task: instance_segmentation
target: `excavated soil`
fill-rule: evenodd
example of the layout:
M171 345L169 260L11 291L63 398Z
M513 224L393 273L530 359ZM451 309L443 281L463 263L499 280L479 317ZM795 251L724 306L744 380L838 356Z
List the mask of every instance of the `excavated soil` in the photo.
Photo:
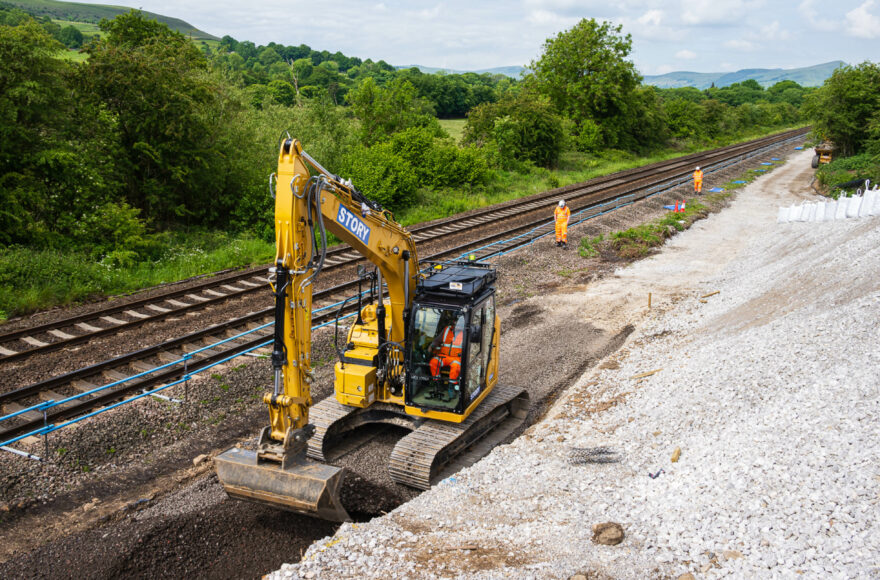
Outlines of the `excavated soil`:
M185 405L147 398L50 436L50 460L42 464L4 453L0 458L0 577L153 577L157 576L254 577L296 560L310 543L334 532L333 524L226 498L213 473L210 457L237 443L249 448L266 418L259 396L271 381L271 369L266 359L245 358L191 382ZM621 265L598 258L582 259L574 248L581 237L632 227L667 213L661 206L689 194L685 186L570 228L571 250L561 250L548 237L495 261L499 271L498 300L502 325L501 382L529 389L531 409L525 428L541 418L558 393L602 358L619 348L633 329L626 317L605 311L601 322L570 318L563 310L535 304L531 297L575 292ZM419 493L391 482L385 466L392 447L402 432L392 428L380 430L372 441L337 461L350 470L341 494L344 506L361 521L388 511ZM32 381L167 338L255 309L255 304L233 304L162 325L162 329L114 339L111 344L88 345L89 355L66 354L67 360L23 365L17 369L24 381ZM318 332L314 342L317 377L314 399L318 400L332 393L333 332ZM707 177L706 187L736 178L745 169L735 167ZM36 441L21 447L43 455L43 443ZM725 206L720 198L711 203L713 211ZM788 146L774 152L779 158L788 153ZM179 386L173 396L183 397Z

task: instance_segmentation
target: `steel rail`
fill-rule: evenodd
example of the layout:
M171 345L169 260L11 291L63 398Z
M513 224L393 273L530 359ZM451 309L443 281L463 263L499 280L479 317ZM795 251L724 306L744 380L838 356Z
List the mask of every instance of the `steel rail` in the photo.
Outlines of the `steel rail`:
M43 418L32 419L0 431L0 440L7 440L44 428L48 422L52 423L91 412L95 409L109 405L135 392L145 392L155 385L181 380L198 371L265 344L270 331L262 329L256 338L233 342L228 338L225 342L230 345L221 349L209 344L199 350L207 354L197 357L181 355L181 362L186 360L185 368L166 368L145 378L116 381L123 384L117 388L108 388L107 392L61 406L45 408ZM76 371L0 395L0 404L23 399L81 378L85 378L99 374L111 368L126 365L135 360L146 358L199 341L236 327L271 318L272 308L211 327L201 331ZM464 251L482 243L481 250L492 247L498 239L527 229L526 233L510 239L510 243L480 253L481 257L499 255L529 244L539 238L549 234L551 225L547 219L540 219L428 256L425 261L435 260ZM615 209L663 191L656 183L645 187L632 187L614 198L618 200L630 198L622 204L615 204ZM608 198L582 204L573 215L583 214L591 209L609 205ZM349 281L315 294L325 297L354 286L357 281ZM338 314L324 307L322 312L313 317L313 322L320 324L333 319ZM579 223L606 212L606 210L585 216ZM661 183L670 184L676 178L668 176ZM347 312L354 311L355 304L339 310ZM756 148L760 152L770 146ZM47 407L46 402L39 407Z
M738 151L750 149L805 133L807 129L797 129L756 140L711 151L698 153L599 177L580 184L574 184L528 197L474 211L468 215L449 218L409 228L418 243L459 234L484 225L490 219L497 222L500 214L502 221L553 205L557 196L566 195L573 202L602 186L614 183L632 183L644 176L656 176L658 169L667 172L699 162L705 164L713 159L731 155ZM67 334L66 338L17 351L6 349L0 353L0 363L24 359L34 355L50 352L137 327L169 317L200 309L262 290L265 286L249 284L250 287L209 298L198 297L196 302L157 309L149 314L141 314L133 320L111 322L111 326L76 335ZM213 279L198 286L181 289L84 314L14 331L0 335L0 345L14 341L83 323L95 322L111 315L157 304L255 278L262 272L264 267L258 267ZM348 245L328 249L328 258L341 257L342 261L328 263L327 270L349 265L362 259ZM346 253L354 254L345 258Z

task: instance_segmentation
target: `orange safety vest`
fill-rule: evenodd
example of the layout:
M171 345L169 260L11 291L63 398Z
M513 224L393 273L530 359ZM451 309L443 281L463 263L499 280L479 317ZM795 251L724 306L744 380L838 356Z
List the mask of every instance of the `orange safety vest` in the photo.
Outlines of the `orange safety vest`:
M570 216L570 209L566 206L562 208L557 206L554 211L554 217L557 222L562 221L567 221Z
M444 330L443 337L440 347L439 354L445 357L460 357L462 349L463 330L456 333L451 326L447 326Z
M698 170L693 173L693 177L695 181L696 182L701 182L703 178L703 172L702 170Z

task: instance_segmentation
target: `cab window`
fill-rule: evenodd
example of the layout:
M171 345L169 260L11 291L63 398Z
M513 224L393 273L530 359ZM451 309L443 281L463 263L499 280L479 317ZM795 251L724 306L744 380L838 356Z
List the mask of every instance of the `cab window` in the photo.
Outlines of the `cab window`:
M467 329L466 318L463 311L438 307L422 306L415 309L412 329L410 338L411 346L408 402L417 406L452 411L456 408L461 397L462 382L465 378L462 358L467 339L466 333Z

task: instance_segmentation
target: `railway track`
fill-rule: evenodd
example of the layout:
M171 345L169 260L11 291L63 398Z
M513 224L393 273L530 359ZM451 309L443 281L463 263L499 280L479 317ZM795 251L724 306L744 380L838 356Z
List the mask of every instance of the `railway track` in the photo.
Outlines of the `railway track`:
M129 396L178 380L187 375L271 342L273 308L268 308L203 330L37 383L0 393L0 409L7 414L18 412L41 401L60 401L73 395L89 395L48 409L45 414L37 411L27 411L0 424L0 441L4 441L60 421L79 416ZM745 153L740 147L723 157L715 151L713 161L707 162L710 156L694 157L654 172L654 179L644 179L638 171L628 171L629 177L618 177L597 183L591 182L535 196L526 204L510 204L495 211L476 212L460 221L441 222L446 228L420 230L438 238L487 223L478 219L489 215L497 222L498 212L519 207L513 215L519 219L519 223L421 258L424 262L448 260L466 254L474 254L478 259L500 254L528 244L552 231L553 226L543 210L540 217L522 220L523 214L528 215L554 204L561 194L571 201L574 223L605 211L610 200L627 197L626 204L651 195L658 184L680 177L683 166L689 170L695 162L707 166ZM353 300L342 309L338 306L357 286L357 280L353 280L314 292L315 313L312 322L315 326L332 322L336 316L352 312L357 307ZM795 139L806 131L788 133L751 143L753 150ZM260 270L237 273L239 283L251 280ZM344 247L333 254L341 259L337 264L352 263ZM229 284L230 275L222 281ZM258 287L265 292L264 283Z
M149 297L108 305L95 311L0 334L0 364L24 360L33 356L67 348L97 338L111 335L250 295L265 289L268 266L260 266L207 279L201 283L183 288L177 287ZM477 210L463 217L452 217L408 228L419 245L467 233L490 225L496 228L508 220L517 220L530 213L547 212L560 197L565 197L573 211L622 195L621 191L627 188L636 193L647 183L688 174L696 162L705 166L802 134L806 130L794 130L747 143L678 158L616 173L498 205ZM345 244L329 249L324 269L326 273L350 266L363 258Z

